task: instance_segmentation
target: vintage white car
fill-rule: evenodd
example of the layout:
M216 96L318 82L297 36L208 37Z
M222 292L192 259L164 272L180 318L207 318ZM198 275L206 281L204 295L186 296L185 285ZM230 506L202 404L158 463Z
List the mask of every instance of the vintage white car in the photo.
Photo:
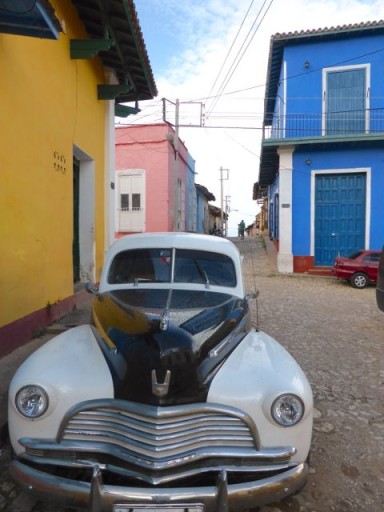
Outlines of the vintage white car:
M244 291L239 250L229 241L219 237L181 233L127 235L115 242L109 250L98 289L92 289L95 294L91 324L73 328L50 340L27 359L14 375L9 391L9 431L15 456L10 469L14 479L26 489L48 499L97 512L109 511L118 512L215 512L242 511L279 500L301 489L306 483L312 431L313 400L310 385L297 363L278 342L266 334L250 327L248 299Z

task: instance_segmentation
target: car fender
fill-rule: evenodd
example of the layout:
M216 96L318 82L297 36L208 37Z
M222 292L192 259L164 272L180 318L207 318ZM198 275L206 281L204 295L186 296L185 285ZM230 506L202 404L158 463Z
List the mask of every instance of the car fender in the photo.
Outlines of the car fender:
M307 457L310 447L313 416L313 400L311 388L303 371L286 349L266 333L252 330L241 342L215 376L211 384L208 396L208 402L226 404L240 409L249 414L256 426L261 447L286 446L293 446L297 448L297 452L293 459L298 462L303 462ZM273 420L270 411L273 401L282 393L292 393L300 397L304 404L305 410L303 418L297 425L289 427L282 427Z
M81 401L102 398L112 398L114 394L112 378L108 366L89 325L83 325L69 330L51 339L36 351L19 367L10 384L8 409L9 429L12 445L17 454L22 449L17 440L23 437L54 438L58 431L59 426L66 412L74 405ZM47 392L49 399L49 406L47 412L41 417L34 419L25 418L17 410L15 404L15 398L18 391L25 385L39 385Z

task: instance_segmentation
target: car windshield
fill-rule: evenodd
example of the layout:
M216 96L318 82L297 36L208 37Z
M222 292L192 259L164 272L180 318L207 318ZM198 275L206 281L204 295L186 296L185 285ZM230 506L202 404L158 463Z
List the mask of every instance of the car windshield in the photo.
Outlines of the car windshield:
M108 284L122 284L131 283L138 284L143 282L158 283L190 283L231 287L236 287L236 274L233 262L227 255L206 251L184 249L153 248L149 249L138 249L123 251L114 257L108 275Z

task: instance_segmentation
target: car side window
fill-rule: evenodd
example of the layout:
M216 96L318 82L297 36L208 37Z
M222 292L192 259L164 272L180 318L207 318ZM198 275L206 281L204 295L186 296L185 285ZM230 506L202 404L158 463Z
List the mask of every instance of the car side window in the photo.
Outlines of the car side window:
M380 258L380 253L371 253L365 256L364 261L369 263L370 262L379 262Z
M357 259L362 253L362 251L358 251L358 252L353 253L347 257L349 258L347 259Z

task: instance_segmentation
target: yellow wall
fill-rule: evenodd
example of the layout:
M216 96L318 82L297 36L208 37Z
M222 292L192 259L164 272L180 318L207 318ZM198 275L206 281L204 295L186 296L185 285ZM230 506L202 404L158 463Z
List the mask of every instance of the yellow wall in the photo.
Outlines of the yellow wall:
M72 171L73 145L78 146L95 161L95 205L96 275L97 279L103 262L104 242L104 147L105 102L97 100L97 84L104 83L104 71L99 59L74 61L70 59L70 38L82 38L85 34L76 12L67 0L53 1L58 19L65 20L66 34L60 33L58 41L0 34L0 235L0 327L72 295L74 291L73 284L72 244L73 234L73 175ZM61 164L65 168L57 170L54 164Z

